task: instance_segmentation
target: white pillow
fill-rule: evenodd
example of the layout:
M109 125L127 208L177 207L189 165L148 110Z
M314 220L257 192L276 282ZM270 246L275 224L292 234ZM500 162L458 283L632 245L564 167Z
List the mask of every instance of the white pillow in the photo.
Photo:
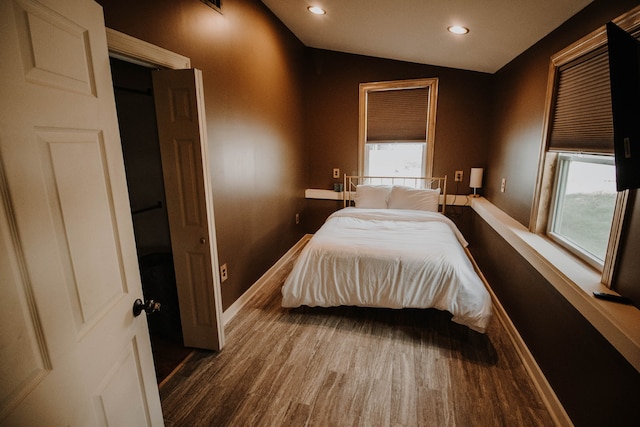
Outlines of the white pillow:
M391 187L387 185L359 185L356 187L355 204L355 208L366 208L387 209L387 200L391 191Z
M419 189L403 186L393 186L388 199L388 208L393 209L408 209L438 212L440 189Z

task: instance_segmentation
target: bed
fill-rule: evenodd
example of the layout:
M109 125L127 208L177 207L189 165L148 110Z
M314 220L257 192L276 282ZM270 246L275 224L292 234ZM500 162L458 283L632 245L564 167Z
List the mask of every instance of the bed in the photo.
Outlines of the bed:
M380 183L374 183L372 177L345 177L344 190L344 208L332 214L303 249L282 288L282 307L317 306L350 306L399 308L434 308L451 312L453 322L462 324L477 332L484 333L491 315L491 300L488 292L473 266L465 249L467 243L455 224L444 215L445 203L438 212L441 200L446 200L446 178L415 178L413 183L397 183L398 178L376 178Z

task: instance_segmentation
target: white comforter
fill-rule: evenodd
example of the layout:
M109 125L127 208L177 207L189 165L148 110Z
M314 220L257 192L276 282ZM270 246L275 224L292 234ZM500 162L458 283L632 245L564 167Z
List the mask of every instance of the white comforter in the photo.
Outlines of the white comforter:
M491 302L489 294L474 269L463 248L467 243L455 225L442 214L413 210L345 208L331 215L302 251L293 269L282 288L282 307L315 306L338 306L343 305L396 308L435 308L448 311L453 315L452 320L484 334L491 315Z

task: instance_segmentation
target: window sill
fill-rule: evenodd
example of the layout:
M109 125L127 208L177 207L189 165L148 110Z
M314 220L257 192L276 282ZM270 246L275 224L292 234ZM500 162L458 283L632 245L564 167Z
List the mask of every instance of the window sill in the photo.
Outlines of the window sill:
M540 273L548 280L555 289L567 299L640 373L640 311L637 307L596 299L591 292L598 291L613 292L600 283L600 273L592 269L543 237L530 232L527 228L509 216L484 198L473 198L470 206L485 221Z

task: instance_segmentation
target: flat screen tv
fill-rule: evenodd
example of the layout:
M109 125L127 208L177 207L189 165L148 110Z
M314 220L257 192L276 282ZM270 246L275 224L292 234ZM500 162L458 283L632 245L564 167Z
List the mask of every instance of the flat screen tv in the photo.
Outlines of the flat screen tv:
M640 187L640 41L611 22L606 25L607 34L613 122L615 163L616 169L616 183L618 191Z

